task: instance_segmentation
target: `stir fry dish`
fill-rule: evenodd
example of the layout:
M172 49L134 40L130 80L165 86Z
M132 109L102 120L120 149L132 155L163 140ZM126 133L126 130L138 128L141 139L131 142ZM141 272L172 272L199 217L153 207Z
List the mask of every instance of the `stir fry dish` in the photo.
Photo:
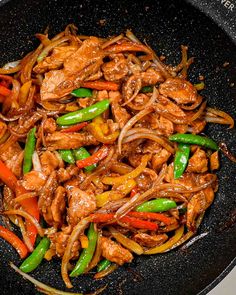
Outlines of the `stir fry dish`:
M37 48L18 61L9 63L0 68L0 175L2 190L0 236L15 248L22 259L19 268L11 264L14 269L49 294L47 287L27 274L35 270L40 264L55 259L61 259L61 274L67 288L71 288L77 277L83 274L91 274L96 279L103 278L120 266L132 262L136 255L158 254L172 250L185 242L195 235L207 209L213 202L218 186L216 171L219 167L219 144L202 133L207 123L226 124L232 129L235 121L225 112L209 107L200 93L205 86L203 80L193 85L188 79L188 69L194 59L187 57L187 46L181 46L182 58L178 65L168 65L145 43L141 43L130 30L123 34L105 39L93 36L78 35L75 25L68 25L65 30L52 38L47 33L35 35L41 42Z

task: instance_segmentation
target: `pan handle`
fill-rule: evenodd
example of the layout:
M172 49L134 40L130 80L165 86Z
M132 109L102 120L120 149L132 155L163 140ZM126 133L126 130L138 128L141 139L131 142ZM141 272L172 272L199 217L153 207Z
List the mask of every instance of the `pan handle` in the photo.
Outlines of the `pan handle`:
M230 36L234 43L236 43L236 0L200 0L202 1L196 0L188 0L186 1L190 3L204 13L210 17Z

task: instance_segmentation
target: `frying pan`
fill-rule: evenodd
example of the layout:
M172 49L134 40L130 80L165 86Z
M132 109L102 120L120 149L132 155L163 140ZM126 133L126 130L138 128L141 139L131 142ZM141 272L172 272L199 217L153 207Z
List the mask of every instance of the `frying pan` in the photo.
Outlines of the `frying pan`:
M194 65L191 69L190 80L195 83L199 74L204 75L207 87L203 93L210 105L223 109L227 112L236 117L236 84L236 31L235 14L236 8L230 9L226 6L226 1L206 0L199 1L161 0L126 1L94 0L65 1L53 0L14 0L5 2L0 9L0 64L21 58L25 54L34 48L37 43L34 37L35 32L42 32L49 24L51 35L64 29L67 24L72 22L77 25L81 34L105 36L118 34L129 27L141 40L145 40L160 54L165 54L169 63L177 63L180 59L180 44L188 45L190 55L196 57ZM236 198L235 181L236 167L222 155L221 160L222 167L218 174L219 178L219 191L216 196L214 203L207 211L199 233L209 233L186 250L180 249L162 255L137 257L131 264L123 266L102 281L94 281L91 276L82 276L73 280L74 287L71 291L82 291L87 293L107 284L104 294L176 294L205 294L219 282L235 265L236 239ZM38 294L31 284L25 281L12 271L8 265L9 260L19 265L19 259L16 253L1 239L0 246L1 255L0 264L0 274L1 294ZM54 260L50 262L43 262L33 275L38 279L57 288L65 290L60 274L60 261ZM229 130L224 126L210 125L205 132L217 141L225 141L232 150L236 153L236 135L235 130ZM99 23L100 19L105 19L104 27ZM223 66L225 62L229 62L228 67ZM235 4L235 0L230 0L230 4Z

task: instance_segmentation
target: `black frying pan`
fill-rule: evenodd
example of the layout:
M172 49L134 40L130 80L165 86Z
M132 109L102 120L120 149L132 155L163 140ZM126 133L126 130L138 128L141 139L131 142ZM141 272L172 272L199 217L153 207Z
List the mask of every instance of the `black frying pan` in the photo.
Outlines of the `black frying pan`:
M207 88L204 92L204 96L208 99L210 105L224 109L236 118L236 89L233 82L236 86L236 35L235 8L231 9L224 6L220 0L199 1L195 0L189 1L214 18L218 25L214 23L203 13L184 1L174 0L115 1L103 0L66 1L52 0L12 0L0 8L0 61L1 65L9 61L18 59L24 54L33 49L36 43L34 36L35 32L42 32L49 24L51 34L59 32L69 23L74 22L78 27L81 34L105 36L117 34L130 27L141 40L145 40L160 54L166 55L169 62L178 62L180 58L180 44L189 45L191 55L196 57L195 64L192 68L190 78L194 82L199 74L205 75ZM104 294L157 294L161 295L196 294L205 294L219 282L235 265L236 239L236 196L235 183L236 167L222 155L222 167L219 173L220 187L213 206L208 210L200 229L200 233L209 232L204 238L198 241L185 251L178 249L162 255L137 257L130 265L123 266L102 281L95 282L91 276L82 276L72 281L75 287L72 291L79 291L88 292L94 290L103 285L109 284ZM0 264L0 274L1 294L37 294L32 285L19 277L8 266L9 261L19 264L18 255L1 239L0 244L1 257ZM60 261L45 262L32 274L40 280L60 289L65 289L60 276ZM217 141L225 141L236 152L236 132L221 126L211 125L207 128L207 133ZM101 18L106 20L106 26L98 25ZM229 62L229 67L223 67L224 62ZM231 0L231 4L236 1Z

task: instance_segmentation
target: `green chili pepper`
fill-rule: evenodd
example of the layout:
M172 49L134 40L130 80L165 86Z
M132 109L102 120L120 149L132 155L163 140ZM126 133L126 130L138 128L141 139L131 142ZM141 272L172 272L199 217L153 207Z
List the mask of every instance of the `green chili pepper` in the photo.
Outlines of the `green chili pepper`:
M75 162L75 160L73 154L71 150L60 150L58 151L60 155L63 160L64 161L70 164L74 164Z
M71 273L70 274L71 277L75 277L80 275L84 272L92 258L96 247L97 242L98 234L94 227L94 223L91 223L87 235L89 242L88 248L83 249L83 250L78 261L77 262L75 267Z
M44 237L39 243L35 249L28 258L25 259L21 265L20 268L23 272L28 273L32 271L38 267L38 266L42 261L46 252L49 248L50 244L50 240L46 237Z
M198 135L190 134L183 134L177 133L179 134L175 134L168 137L170 141L174 141L179 143L192 144L203 146L210 149L217 150L219 149L218 146L212 139Z
M178 149L175 155L174 164L174 179L180 178L184 172L187 165L190 153L190 145L186 144L179 143L178 145Z
M75 156L76 161L78 160L82 160L89 157L90 155L90 153L83 147L81 147L81 148L73 150L74 158ZM87 172L90 172L96 168L96 164L94 164L89 166L88 166L84 168Z
M96 117L101 114L106 110L108 109L109 105L109 100L107 99L100 101L86 108L73 112L66 114L56 119L57 124L62 125L70 125L86 121L90 120Z
M104 270L108 268L111 264L111 262L109 260L105 259L101 261L100 261L97 267L97 272L103 271Z
M32 167L32 157L35 149L36 139L35 135L36 129L36 127L33 127L28 133L25 146L24 154L23 169L23 173L25 174L31 171Z
M141 88L140 92L144 93L148 93L153 92L153 86L145 86Z
M160 198L158 199L157 199L145 202L142 204L136 207L136 211L141 212L161 212L169 210L177 207L176 202L172 200L164 198Z
M92 95L92 90L87 88L77 88L79 89L74 89L71 93L73 96L78 97L91 97Z

